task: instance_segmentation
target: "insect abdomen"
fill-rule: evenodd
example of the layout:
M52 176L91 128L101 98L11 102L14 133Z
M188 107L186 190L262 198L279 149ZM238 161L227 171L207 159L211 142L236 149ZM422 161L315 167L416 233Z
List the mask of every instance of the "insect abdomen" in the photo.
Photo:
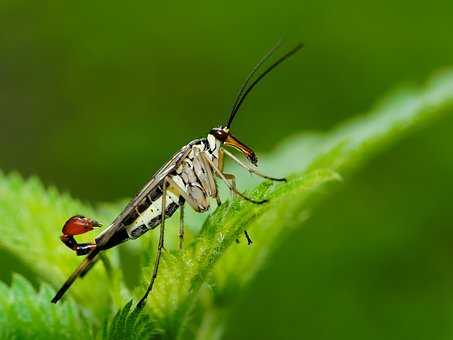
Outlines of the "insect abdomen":
M149 230L153 229L158 226L161 222L162 218L162 196L155 198L147 208L139 213L137 213L137 217L130 224L126 226L127 233L132 240L139 237ZM172 216L175 211L179 208L179 202L180 198L173 193L167 190L166 201L165 216L168 217Z

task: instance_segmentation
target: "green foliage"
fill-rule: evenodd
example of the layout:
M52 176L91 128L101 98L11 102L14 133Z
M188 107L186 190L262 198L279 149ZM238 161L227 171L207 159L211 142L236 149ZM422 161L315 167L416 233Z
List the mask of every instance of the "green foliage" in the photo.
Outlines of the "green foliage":
M54 188L46 189L36 177L25 181L15 173L7 176L0 175L0 231L2 236L0 240L0 248L23 263L38 279L49 283L56 287L63 282L80 261L80 259L63 247L59 239L59 233L63 224L69 216L82 213L88 216L96 216L100 221L108 223L114 216L107 214L96 213L91 207L78 201L65 194L61 194ZM108 299L105 293L108 289L108 283L102 268L94 268L90 275L95 285L90 282L82 282L74 287L73 293L79 302L88 303L93 307L91 303L95 298L98 302L94 308L99 309L106 308Z
M14 275L12 283L10 287L0 281L0 339L40 339L44 340L51 339L84 339L92 336L91 329L86 319L81 316L81 312L77 304L73 301L66 301L60 305L50 308L49 301L56 292L46 284L42 284L38 293L27 280L18 275Z
M288 183L275 184L266 181L258 185L256 181L244 175L238 176L239 188L253 188L247 194L255 199L269 198L269 203L257 205L238 199L225 202L208 217L199 233L180 251L174 250L174 218L167 225L167 250L163 255L156 285L143 312L139 314L133 311L130 299L137 301L148 283L153 258L149 250L155 242L156 232L147 237L151 242L136 241L147 267L143 270L141 284L132 292L118 282L120 276L108 277L100 265L85 279L75 285L69 294L93 312L93 319L103 319L105 310L110 307L108 290L116 305L128 302L103 329L103 338L140 338L146 335L172 339L183 338L211 339L222 336L225 317L230 306L285 238L291 233L291 229L299 227L310 217L317 202L334 192L335 187L377 153L401 139L406 134L432 121L453 110L453 73L443 73L423 87L399 91L382 102L365 115L339 126L329 133L301 135L288 140L262 160L265 173L288 175ZM107 223L121 208L120 204L93 209L53 190L45 190L36 178L24 182L17 175L0 176L0 231L3 235L0 245L30 268L39 279L58 286L79 261L59 243L56 233L66 218L72 214L83 212ZM235 244L247 228L255 243L248 247L245 241ZM117 260L118 255L111 251L115 273L121 268ZM235 174L244 173L239 168L232 168ZM58 308L49 304L48 309Z
M109 340L128 340L148 338L153 335L153 328L149 316L137 309L131 310L134 302L131 300L122 308L117 312L110 323L105 323L105 325L102 334L102 339Z
M377 105L369 114L342 125L325 135L312 135L308 140L303 136L285 143L264 161L270 173L293 173L286 184L273 185L267 181L250 192L250 196L259 199L266 198L270 200L267 204L258 206L242 200L235 200L230 204L224 204L206 221L197 239L188 246L182 254L165 254L159 275L159 282L147 306L149 312L168 338L188 337L192 330L202 330L210 336L221 333L223 316L221 311L234 301L234 295L244 287L265 262L272 252L289 233L289 228L301 226L308 217L317 200L331 191L333 183L338 183L378 151L399 139L407 133L451 110L453 106L453 73L448 73L433 79L424 89L406 89L395 94ZM230 247L241 234L244 229L248 229L255 241L255 246L248 247L243 243L238 246ZM144 278L146 283L149 277L149 269ZM218 319L213 322L212 315L219 315ZM204 283L206 288L198 294ZM204 307L200 312L200 300ZM202 315L191 314L195 310ZM244 182L244 178L239 178L239 183Z

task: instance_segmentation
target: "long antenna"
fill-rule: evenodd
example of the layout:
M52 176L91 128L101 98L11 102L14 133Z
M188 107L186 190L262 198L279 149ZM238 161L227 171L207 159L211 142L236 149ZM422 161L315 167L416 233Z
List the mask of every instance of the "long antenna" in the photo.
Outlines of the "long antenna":
M234 112L236 107L248 84L251 79L262 65L266 62L277 49L281 46L282 40L283 39L279 39L277 43L263 56L248 75L242 84L233 104L232 108L230 112Z
M235 104L229 118L226 127L230 128L231 124L235 117L240 107L249 93L267 74L284 61L300 50L304 45L300 43L281 57L278 59L260 74L245 91L241 91L242 95L238 101Z

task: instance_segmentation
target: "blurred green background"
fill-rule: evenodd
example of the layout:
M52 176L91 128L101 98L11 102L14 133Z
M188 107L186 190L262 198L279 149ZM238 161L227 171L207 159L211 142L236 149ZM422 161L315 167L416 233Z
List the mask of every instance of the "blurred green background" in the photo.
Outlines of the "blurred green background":
M16 170L25 175L35 174L47 182L89 202L110 201L131 196L172 153L190 140L206 135L210 128L224 122L239 85L259 57L282 36L288 47L303 40L306 50L269 77L248 99L233 126L234 134L263 154L284 138L301 131L327 130L345 119L366 111L372 103L398 84L418 82L436 70L452 65L453 2L449 1L306 1L230 1L226 3L202 1L174 3L141 1L133 2L82 1L78 2L2 0L0 6L0 168L5 171ZM451 119L420 131L371 164L343 186L337 196L319 207L317 216L290 238L232 312L227 338L380 339L441 339L453 336L453 272L450 263L453 243L451 201L453 190L451 150L453 126Z

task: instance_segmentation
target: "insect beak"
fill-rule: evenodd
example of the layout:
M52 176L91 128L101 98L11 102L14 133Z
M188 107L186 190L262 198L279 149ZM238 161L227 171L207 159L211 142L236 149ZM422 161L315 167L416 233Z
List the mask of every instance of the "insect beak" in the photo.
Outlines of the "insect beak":
M241 152L249 159L252 164L256 166L258 161L254 151L247 146L241 142L236 138L230 134L229 134L224 143L224 145L233 147Z

